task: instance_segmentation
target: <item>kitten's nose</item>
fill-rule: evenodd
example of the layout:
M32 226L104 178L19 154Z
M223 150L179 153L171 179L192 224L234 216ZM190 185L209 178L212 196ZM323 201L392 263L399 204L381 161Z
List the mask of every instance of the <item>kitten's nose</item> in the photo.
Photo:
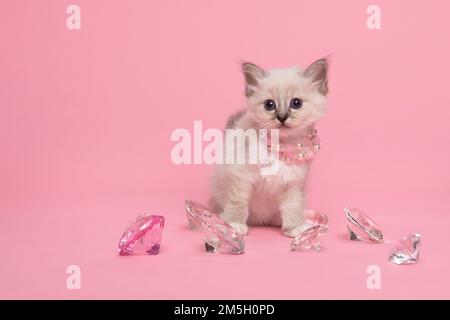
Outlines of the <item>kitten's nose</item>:
M276 118L282 123L283 123L287 120L288 116L288 114L277 114Z

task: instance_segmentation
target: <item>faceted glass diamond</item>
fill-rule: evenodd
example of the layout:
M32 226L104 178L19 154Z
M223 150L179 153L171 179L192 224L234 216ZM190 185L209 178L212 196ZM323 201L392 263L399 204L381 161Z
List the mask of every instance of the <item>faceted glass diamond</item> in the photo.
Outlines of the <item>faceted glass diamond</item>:
M205 248L207 252L228 253L233 253L235 254L244 253L245 247L244 237L238 233L226 222L218 215L209 211L206 207L195 201L186 200L185 202L186 212L189 224L193 230L201 230L205 237Z
M393 251L390 257L390 262L400 265L407 264L414 264L418 262L420 251L421 235L417 233L411 234L401 239L396 246Z
M194 219L191 215L187 214L188 225L190 229L197 232L201 232L201 225L195 220Z
M291 250L300 251L312 251L319 252L321 249L320 243L322 239L326 234L328 229L328 219L326 215L322 213L317 212L313 210L305 210L305 222L311 226L308 228L295 238L291 243Z
M365 214L361 211L355 208L345 208L344 210L346 215L347 223L347 228L349 232L350 238L352 240L367 242L384 242L383 238L383 234L381 230L375 222Z
M119 244L119 255L139 255L148 254L153 255L158 254L165 220L163 216L146 214L140 216L126 229L121 238Z
M209 211L209 209L203 205L199 203L194 201L187 200L185 201L186 215L187 219L189 228L194 231L200 232L204 229L202 229L202 224L201 213Z

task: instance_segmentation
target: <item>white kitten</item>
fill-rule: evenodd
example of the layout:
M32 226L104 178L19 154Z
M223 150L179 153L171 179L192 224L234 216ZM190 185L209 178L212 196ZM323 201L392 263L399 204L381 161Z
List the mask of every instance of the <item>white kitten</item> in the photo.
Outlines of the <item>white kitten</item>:
M303 215L305 198L304 187L310 163L306 161L298 164L290 164L280 160L277 175L264 176L252 166L247 164L218 166L212 179L211 188L212 197L210 202L211 208L217 212L237 231L242 234L246 234L248 230L247 224L254 225L263 225L282 226L283 233L287 236L295 237L307 227ZM295 67L291 68L265 70L253 64L247 63L242 64L246 83L247 110L240 112L231 118L228 123L228 128L255 129L279 129L280 143L293 143L324 115L328 85L327 81L328 63L324 58L312 63L305 71Z

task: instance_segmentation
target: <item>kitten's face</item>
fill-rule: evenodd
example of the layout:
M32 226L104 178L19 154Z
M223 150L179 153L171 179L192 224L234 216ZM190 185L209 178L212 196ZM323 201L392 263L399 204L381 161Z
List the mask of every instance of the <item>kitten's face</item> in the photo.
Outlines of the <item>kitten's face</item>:
M327 83L327 75L328 65L326 61L322 59L315 62L305 70L297 68L273 69L266 71L255 65L247 63L243 65L244 73L246 80L246 93L251 115L255 123L258 128L280 129L280 137L294 135L309 127L320 119L324 115L325 111L326 94L328 90Z

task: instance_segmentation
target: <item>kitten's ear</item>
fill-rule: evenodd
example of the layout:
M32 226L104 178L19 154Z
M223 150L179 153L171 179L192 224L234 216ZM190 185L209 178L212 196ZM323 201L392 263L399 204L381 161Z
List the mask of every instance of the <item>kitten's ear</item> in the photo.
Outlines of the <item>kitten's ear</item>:
M261 79L265 76L265 72L263 69L256 65L251 63L243 63L242 67L245 78L246 84L246 88L245 92L246 96L250 96L253 92L254 88L258 86Z
M325 95L328 93L328 73L329 65L327 59L319 59L313 63L304 71L304 75L312 80L313 84L317 85L319 92Z

